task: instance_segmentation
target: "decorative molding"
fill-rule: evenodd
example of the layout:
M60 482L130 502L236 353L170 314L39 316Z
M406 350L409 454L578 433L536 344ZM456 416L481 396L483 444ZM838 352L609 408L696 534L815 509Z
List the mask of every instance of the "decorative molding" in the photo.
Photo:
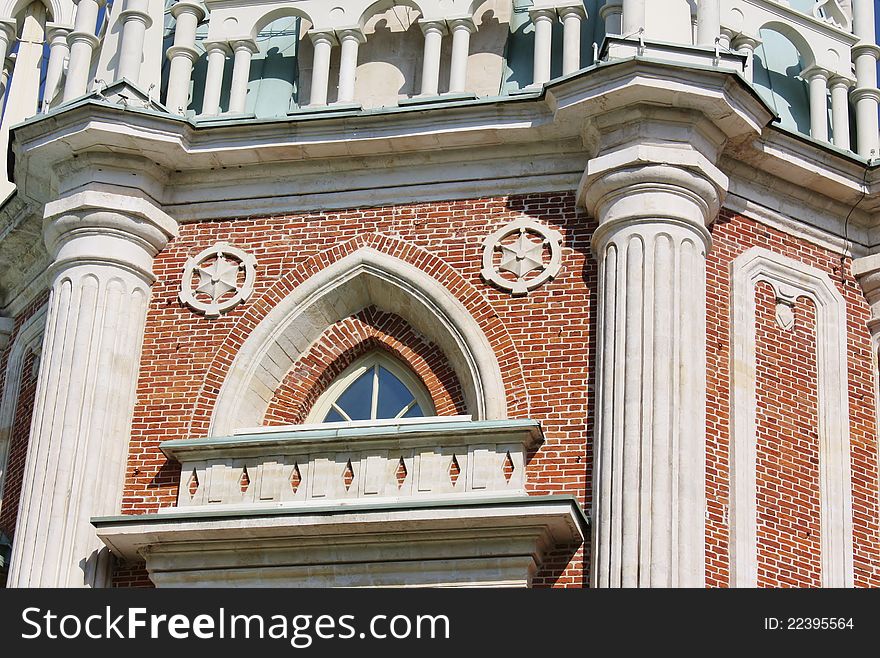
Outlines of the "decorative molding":
M45 304L23 324L16 336L7 359L5 383L0 400L0 509L2 509L9 443L24 372L23 368L25 359L29 352L40 354L45 327L47 306Z
M562 259L561 245L563 237L561 233L530 218L521 218L511 222L487 237L484 241L481 276L487 282L516 296L523 296L557 276L561 267ZM517 236L513 243L505 244L505 240L513 235ZM545 249L550 249L549 262L545 262ZM501 252L501 263L496 265L496 255ZM512 273L513 280L505 276L503 272ZM537 241L528 236L537 236ZM527 276L536 271L534 276Z
M256 275L256 259L253 255L225 242L218 242L213 246L202 251L197 256L188 258L184 267L179 296L181 303L209 318L216 318L231 310L248 299L253 292ZM199 275L199 282L194 287L193 280L194 275ZM244 275L243 281L239 281L241 271ZM211 301L202 301L206 295ZM211 260L210 266L205 264Z
M769 283L778 298L789 302L802 296L812 300L817 310L818 422L820 489L821 580L824 587L851 587L853 583L853 559L846 319L846 301L827 275L815 268L756 246L741 255L732 263L732 323L731 486L730 569L732 586L757 587L757 500L756 283Z

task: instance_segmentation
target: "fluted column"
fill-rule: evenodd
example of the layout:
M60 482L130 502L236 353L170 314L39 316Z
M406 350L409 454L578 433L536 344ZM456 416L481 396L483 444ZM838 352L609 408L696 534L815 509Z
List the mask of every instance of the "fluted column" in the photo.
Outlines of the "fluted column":
M808 82L811 126L811 136L815 139L828 142L828 82L830 75L828 71L816 66L812 66L801 73L802 77Z
M70 48L70 55L63 96L63 101L68 101L83 95L87 92L92 62L93 53L99 44L99 40L95 33L99 8L105 4L107 0L74 0L77 6L74 29L68 36L68 41Z
M441 58L442 40L447 30L445 21L420 21L420 26L424 35L424 48L421 87L421 96L436 96L439 92L439 78Z
M878 108L880 104L880 92L877 87L877 62L880 57L880 47L876 46L875 17L875 6L873 0L853 0L853 31L860 41L852 50L852 55L855 65L857 86L851 93L851 98L856 107L857 145L857 153L865 158L880 157L880 136L878 132Z
M47 112L58 90L62 78L64 61L68 58L70 52L67 40L70 29L64 26L50 25L47 29L47 40L50 45L50 53L46 71L44 91L41 111Z
M746 57L746 62L744 76L749 82L753 81L754 52L761 42L756 38L743 34L735 36L731 43L731 48Z
M606 35L618 35L622 34L622 7L621 0L609 0L599 9L599 17L604 22L605 28Z
M126 0L124 9L119 16L122 24L122 32L120 42L120 51L117 78L124 78L133 83L139 83L141 66L144 54L144 46L146 31L153 22L148 10L149 0Z
M583 5L559 8L559 16L563 23L564 28L563 41L563 57L562 74L566 75L578 71L581 67L580 63L581 53L581 21L587 17Z
M337 42L334 34L327 32L308 32L314 47L313 68L311 82L311 95L309 105L318 107L327 105L332 48Z
M190 0L181 0L172 7L171 12L176 21L174 43L167 51L167 56L170 61L170 65L166 103L168 110L174 113L184 115L188 107L190 99L190 90L193 67L198 57L198 51L195 47L195 41L198 24L205 16L205 11L200 3Z
M529 11L534 27L534 45L533 84L540 85L550 80L551 76L552 34L553 24L557 18L555 9L543 9L533 9Z
M245 111L252 56L258 52L258 47L252 39L241 39L233 42L232 46L234 54L229 106L229 113L241 114Z
M622 34L625 36L632 36L645 26L646 10L646 0L622 0Z
M224 42L215 41L204 43L208 56L208 64L205 83L202 110L202 116L216 116L220 111L220 103L226 58L230 55L230 47Z
M15 587L101 587L110 585L112 562L90 523L92 517L119 514L147 305L154 276L151 270L153 259L176 230L175 222L144 196L131 196L87 189L47 204L45 209L44 236L52 261L49 271L51 285L44 342L8 585Z
M833 76L830 82L832 114L832 139L835 146L847 150L851 149L850 134L849 90L853 83L850 79L840 76Z
M668 148L641 146L591 160L582 188L583 202L599 223L591 244L599 265L598 304L598 345L593 532L593 585L600 587L704 587L705 432L706 256L711 241L706 227L716 217L727 178L699 154L682 145L670 154ZM689 163L685 166L671 166L668 162Z
M340 50L340 64L339 81L337 103L353 103L355 96L355 86L359 47L366 40L361 29L346 29L336 35L341 45Z
M720 19L721 13L720 4L720 0L699 0L697 4L697 45L711 47L715 45L717 39L720 35Z
M467 80L467 70L470 51L470 35L476 31L476 27L472 18L468 17L448 21L452 34L452 46L450 76L449 93L461 93L466 90Z

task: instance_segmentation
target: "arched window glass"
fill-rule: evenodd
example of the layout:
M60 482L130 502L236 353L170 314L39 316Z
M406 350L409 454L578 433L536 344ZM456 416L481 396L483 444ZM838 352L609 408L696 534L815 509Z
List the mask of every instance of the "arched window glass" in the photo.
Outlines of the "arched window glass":
M417 376L395 359L381 352L374 352L359 360L343 372L319 399L310 415L309 422L342 422L424 417L435 415L431 397Z

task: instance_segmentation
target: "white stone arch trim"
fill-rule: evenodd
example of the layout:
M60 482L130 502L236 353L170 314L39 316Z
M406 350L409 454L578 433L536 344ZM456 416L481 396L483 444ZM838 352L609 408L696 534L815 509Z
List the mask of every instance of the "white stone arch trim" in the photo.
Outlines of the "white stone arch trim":
M45 330L47 306L45 304L22 325L12 345L7 362L5 383L0 400L0 509L2 509L9 443L22 381L24 361L29 352L40 350Z
M209 432L211 436L229 435L239 428L260 426L275 392L294 363L329 326L371 305L399 315L436 345L449 361L461 384L467 412L477 420L497 420L507 418L506 396L500 366L487 337L459 299L429 274L404 261L369 247L364 247L326 267L298 286L272 309L244 342L222 384L212 416Z
M34 2L42 2L47 9L48 13L47 20L60 24L72 26L74 22L75 6L72 0L6 0L2 6L0 17L6 19L14 19L24 9Z
M756 285L761 282L769 284L779 299L789 302L805 296L815 304L817 325L818 413L820 501L821 581L823 587L853 587L853 555L847 341L845 300L826 273L808 265L755 246L732 262L732 323L731 453L730 568L732 586L753 587L757 586L757 486L756 355Z

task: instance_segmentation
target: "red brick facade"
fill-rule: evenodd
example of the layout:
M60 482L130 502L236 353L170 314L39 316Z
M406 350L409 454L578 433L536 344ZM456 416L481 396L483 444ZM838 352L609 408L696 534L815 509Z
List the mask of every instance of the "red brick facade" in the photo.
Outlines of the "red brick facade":
M302 281L360 247L368 246L416 265L449 289L476 319L496 353L503 373L509 417L539 419L547 439L528 464L528 490L533 494L570 493L589 511L591 504L591 445L596 269L588 243L596 224L575 206L573 194L556 193L313 213L188 224L155 260L156 282L148 318L123 503L124 514L150 513L176 502L178 469L157 450L160 441L205 436L217 394L239 347L268 312ZM831 252L748 219L724 212L712 229L714 243L707 262L707 586L725 586L729 583L730 317L731 262L748 248L759 245L818 268L830 276L846 300L849 329L849 392L852 453L856 585L880 586L876 418L867 304L845 261ZM762 586L813 586L819 584L819 549L816 340L814 309L803 299L796 304L794 329L786 331L776 324L774 295L758 287L757 363L759 376L759 576ZM266 424L301 423L322 391L348 364L371 349L385 349L410 365L426 385L440 414L463 413L461 386L439 349L394 315L371 307L330 327L294 367L276 392L265 419ZM524 297L513 297L484 283L480 277L482 242L488 234L524 214L553 227L564 235L563 267L557 278ZM176 297L185 259L222 239L257 256L257 286L251 300L218 319L207 319L181 306ZM589 584L589 548L555 550L535 579L536 586L580 587ZM122 565L116 573L116 586L149 585L137 565Z

